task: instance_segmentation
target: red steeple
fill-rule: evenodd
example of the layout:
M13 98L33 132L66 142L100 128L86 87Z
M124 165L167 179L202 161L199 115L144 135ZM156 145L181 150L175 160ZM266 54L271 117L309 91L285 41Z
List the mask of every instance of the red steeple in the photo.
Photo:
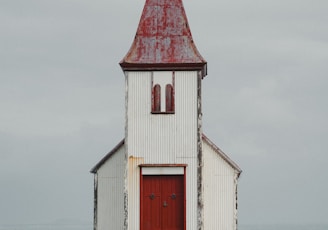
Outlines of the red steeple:
M194 70L202 70L203 76L206 76L206 62L199 53L193 41L182 2L182 0L146 0L135 38L129 51L120 63L123 70L142 70L146 69L161 70L169 69Z

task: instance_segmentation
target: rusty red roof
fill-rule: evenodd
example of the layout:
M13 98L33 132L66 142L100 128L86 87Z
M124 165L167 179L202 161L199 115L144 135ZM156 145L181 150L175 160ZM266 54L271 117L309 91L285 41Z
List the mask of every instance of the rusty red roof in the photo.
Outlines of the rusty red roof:
M183 5L182 0L146 0L146 1L135 37L132 46L126 55L120 63L121 67L125 70L162 69L199 69L203 71L203 76L206 76L206 62L200 54L194 44Z

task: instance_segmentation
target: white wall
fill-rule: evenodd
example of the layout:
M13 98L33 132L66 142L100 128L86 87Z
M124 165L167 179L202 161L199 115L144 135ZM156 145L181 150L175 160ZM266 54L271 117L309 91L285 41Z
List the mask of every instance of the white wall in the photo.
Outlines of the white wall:
M204 189L204 229L229 230L236 230L236 220L237 216L236 201L237 177L237 171L233 168L209 145L205 142L203 142L203 147L204 165L203 169Z
M128 224L128 229L139 229L140 223L140 164L187 164L186 171L186 230L197 229L199 216L197 203L198 199L197 195L199 191L197 180L198 176L198 155L201 150L203 154L203 167L202 171L203 189L203 203L204 229L229 230L235 230L237 217L236 200L237 179L238 173L211 145L204 141L199 146L200 130L200 122L199 106L200 98L198 88L198 73L194 71L175 72L175 114L151 114L151 98L152 72L126 72L126 133L125 144L100 167L97 173L98 194L97 215L97 230L114 229L125 229L125 220ZM123 203L125 198L127 203Z
M197 157L197 151L194 146L197 146L197 127L198 123L197 118L197 71L181 72L175 72L175 114L151 114L151 72L129 72L127 75L127 126L126 139L128 154L137 157L145 157L145 163L155 163L159 164L168 163L179 163L181 157Z
M96 216L97 225L96 223L97 230L119 229L123 229L124 213L124 183L125 159L124 161L125 153L125 149L124 145L114 154L101 166L97 172L97 201L97 218Z
M199 73L196 71L175 71L175 114L151 114L151 100L152 72L126 72L126 103L127 107L126 122L126 134L127 152L129 159L129 177L126 186L128 187L129 217L129 229L135 229L139 224L140 219L139 214L140 206L139 201L140 197L139 188L139 169L136 164L188 164L186 171L186 201L187 199L186 209L187 229L196 229L197 225L197 164L198 144L197 139L199 134L198 107L198 85ZM173 73L165 72L170 75Z

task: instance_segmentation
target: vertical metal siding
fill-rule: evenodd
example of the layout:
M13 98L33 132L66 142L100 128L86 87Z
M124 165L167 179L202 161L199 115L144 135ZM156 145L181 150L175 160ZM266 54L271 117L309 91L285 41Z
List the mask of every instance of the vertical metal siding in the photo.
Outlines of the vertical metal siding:
M151 114L151 72L130 72L128 75L128 92L127 132L128 154L137 157L145 157L145 163L161 164L166 163L178 163L177 160L180 157L197 157L197 71L177 71L175 79L175 106L176 104L175 114Z
M204 166L204 216L206 217L204 220L204 229L231 230L236 230L236 194L237 172L222 158L210 147L207 143L203 142Z
M125 171L124 159L125 149L123 145L112 157L111 155L111 160L107 161L97 172L97 184L98 182L97 196L98 200L97 205L97 218L96 222L97 226L97 230L107 230L109 225L113 229L122 229L124 218L124 198L123 194L124 186L124 169Z
M139 217L140 211L140 170L139 165L144 163L143 162L143 158L139 158L130 156L128 160L128 165L129 169L128 176L128 221L129 221L128 225L128 229L139 229L140 223L140 215Z
M197 103L198 75L198 71L175 71L175 114L151 114L151 84L152 72L128 72L126 77L127 95L127 121L126 134L127 152L129 161L128 176L128 191L129 229L135 229L139 224L139 169L136 164L188 164L186 171L186 211L187 229L197 229L197 157L198 147L197 143L198 121L198 107Z
M188 164L186 171L186 211L187 209L186 218L186 229L197 229L197 164L198 144L197 140L198 126L198 73L196 72L176 72L175 77L176 89L175 94L177 117L178 121L176 133L176 138L177 142L175 152L176 150L176 158L180 161L177 163L184 163Z
M189 165L186 169L186 229L190 230L194 230L197 229L197 176L197 159L195 158L182 158L183 162Z

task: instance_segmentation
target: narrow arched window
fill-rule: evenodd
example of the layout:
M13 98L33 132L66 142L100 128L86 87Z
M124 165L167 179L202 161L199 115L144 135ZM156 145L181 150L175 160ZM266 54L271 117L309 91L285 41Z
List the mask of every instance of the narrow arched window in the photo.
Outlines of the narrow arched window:
M152 112L161 112L161 86L158 84L157 84L153 87L152 92Z
M172 85L171 84L167 84L166 87L165 91L166 101L166 112L174 112L174 90Z

